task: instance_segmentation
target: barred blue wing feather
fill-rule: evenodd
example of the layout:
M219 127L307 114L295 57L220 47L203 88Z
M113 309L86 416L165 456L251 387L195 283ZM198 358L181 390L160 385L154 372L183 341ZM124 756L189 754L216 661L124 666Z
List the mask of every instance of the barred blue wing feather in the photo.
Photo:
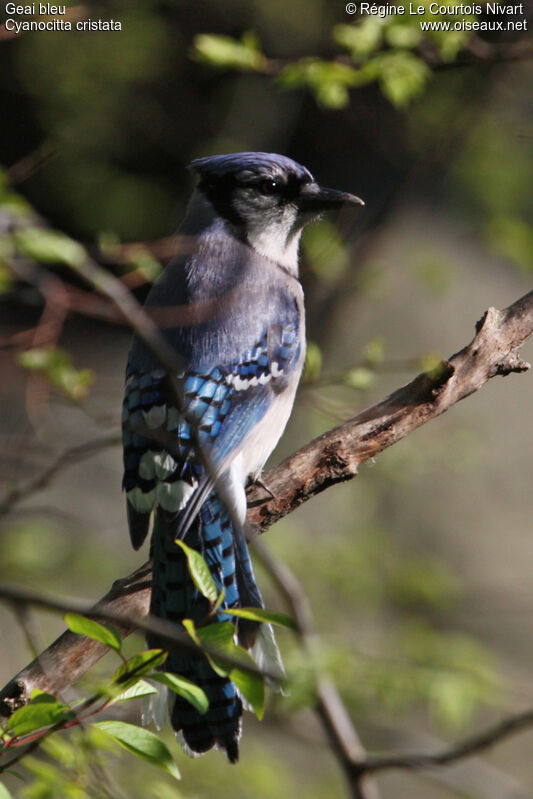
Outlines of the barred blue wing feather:
M138 548L147 532L149 515L158 506L170 512L178 512L186 506L206 472L195 442L195 435L201 446L206 448L216 469L222 468L249 433L261 420L287 381L286 373L300 357L300 347L294 327L280 330L270 328L256 345L244 352L240 362L211 368L202 372L191 371L181 376L187 420L179 413L174 400L169 394L164 374L160 368L144 374L131 370L127 378L123 412L124 474L123 485L128 501L133 544Z

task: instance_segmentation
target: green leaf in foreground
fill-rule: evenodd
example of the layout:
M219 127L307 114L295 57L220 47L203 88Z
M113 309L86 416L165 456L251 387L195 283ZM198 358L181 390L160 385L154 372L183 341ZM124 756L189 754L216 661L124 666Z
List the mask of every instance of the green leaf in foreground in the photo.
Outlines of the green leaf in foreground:
M229 675L231 680L235 683L240 692L250 705L259 720L263 718L265 706L265 687L263 678L257 674L240 669L234 668Z
M47 263L62 263L74 267L80 267L86 262L88 257L86 252L80 244L63 233L40 227L18 229L15 233L14 238L17 248L25 255L37 261Z
M259 43L253 32L245 32L240 41L228 36L211 34L200 34L195 37L193 45L193 55L196 59L213 67L246 71L260 71L265 68L266 60L259 47Z
M12 795L5 786L1 783L0 784L0 799L12 799Z
M154 680L164 685L188 701L202 714L207 711L209 704L208 698L202 689L189 680L181 676L175 674L164 672L158 672L151 675L150 679Z
M218 589L212 576L208 565L202 555L195 550L189 547L182 540L178 539L174 542L181 547L187 558L188 566L192 579L195 585L205 598L214 603L216 602L219 594Z
M113 698L112 703L132 700L157 693L157 690L146 681L142 679L138 679L135 683L121 692Z
M229 622L221 622L196 628L191 620L184 620L183 624L196 642L231 658L239 658L243 661L255 665L252 657L247 651L234 643L235 627ZM228 676L236 684L243 696L253 709L259 719L263 717L265 700L264 682L262 676L238 667L233 667L216 657L207 655L209 662L215 672L220 676Z
M112 680L115 684L118 683L125 687L133 684L141 677L147 674L164 663L168 655L167 651L160 649L152 649L143 651L132 656L115 671Z
M122 642L120 634L116 629L112 627L87 618L76 613L67 613L64 618L67 625L72 632L83 635L93 640L95 640L109 647L117 652L121 652Z
M196 628L193 621L189 619L184 619L183 624L186 629L195 642L201 646L205 646L217 651L222 655L226 655L230 657L234 657L238 648L236 646L233 640L235 633L235 629L234 625L227 621L212 624ZM206 655L214 671L220 676L227 676L231 670L232 667L221 660L210 655Z
M48 380L50 384L64 393L74 401L78 402L86 397L89 389L94 380L94 373L88 369L75 369L70 354L61 348L55 347L38 347L22 351L16 355L16 360L19 365L31 372L38 374Z
M51 695L39 692L27 705L18 709L7 719L4 730L14 737L19 737L60 722L67 721L74 717L73 712Z
M162 769L177 779L180 779L180 773L167 747L157 735L141 727L120 721L100 721L92 725L109 736L128 751Z
M288 628L292 630L297 630L297 627L293 619L286 614L268 611L262 608L248 607L243 608L231 608L229 612L234 616L247 619L261 623L267 623Z

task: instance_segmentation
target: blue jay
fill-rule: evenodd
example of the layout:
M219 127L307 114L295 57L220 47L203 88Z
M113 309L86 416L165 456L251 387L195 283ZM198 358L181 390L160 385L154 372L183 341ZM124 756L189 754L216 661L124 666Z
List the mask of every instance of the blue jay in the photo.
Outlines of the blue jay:
M179 233L193 241L195 250L172 261L153 285L146 302L146 311L162 321L162 333L176 354L176 370L187 415L181 414L159 363L135 335L128 360L123 411L124 480L130 536L136 550L144 542L153 516L152 553L153 565L151 614L178 623L187 617L200 625L210 610L208 601L197 591L189 574L185 556L174 540L186 537L187 544L203 553L219 589L225 588L225 599L213 621L235 620L231 607L263 605L242 531L247 509L245 487L248 477L257 478L287 424L304 361L305 341L303 293L298 278L298 246L303 227L326 210L363 202L353 195L320 187L306 168L286 157L275 154L248 152L197 159L190 165L200 178ZM203 688L209 700L209 710L202 715L182 698L174 696L169 709L171 723L189 754L201 754L216 746L225 750L230 763L237 760L243 703L233 682L215 673L205 658L193 659L177 649L170 652L164 668L187 677ZM238 641L255 655L258 664L279 660L270 627L237 620ZM198 449L208 451L211 468L207 469ZM148 646L161 645L151 634Z

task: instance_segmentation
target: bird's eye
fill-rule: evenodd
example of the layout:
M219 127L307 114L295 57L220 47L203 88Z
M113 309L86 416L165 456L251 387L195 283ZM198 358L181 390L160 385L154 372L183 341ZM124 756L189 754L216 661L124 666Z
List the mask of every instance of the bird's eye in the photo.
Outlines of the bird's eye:
M278 182L272 179L264 179L258 184L258 188L261 193L267 195L272 195L276 193L279 186Z

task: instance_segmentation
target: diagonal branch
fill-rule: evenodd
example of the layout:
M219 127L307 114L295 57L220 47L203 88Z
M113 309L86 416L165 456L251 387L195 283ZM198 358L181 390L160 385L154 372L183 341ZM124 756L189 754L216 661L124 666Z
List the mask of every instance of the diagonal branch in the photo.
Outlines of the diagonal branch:
M0 517L8 514L16 503L46 488L56 475L71 464L76 463L90 457L103 449L117 445L122 440L119 434L102 437L65 449L41 474L25 483L12 487L0 500Z
M501 312L491 307L477 325L474 339L431 374L423 373L379 403L315 439L266 474L265 480L275 496L273 498L260 486L251 487L248 497L248 522L263 531L309 499L332 485L354 478L360 464L383 451L423 424L443 413L455 403L477 391L494 376L526 371L530 365L520 360L517 351L533 333L533 290ZM55 694L60 693L82 676L107 650L97 643L66 631L37 659L13 678L0 694L0 712L7 713L28 701L32 690L37 687ZM108 595L98 603L98 611L140 617L148 612L150 569L147 564L133 574L116 582ZM125 621L120 631L125 635L133 632L134 624Z
M523 372L531 367L520 359L517 351L533 333L533 290L502 311L490 307L476 326L476 335L470 343L431 373L423 373L379 403L363 411L351 419L319 436L269 472L264 478L275 497L270 497L255 489L248 496L248 520L263 531L313 496L332 485L355 477L360 464L377 455L419 427L448 410L452 405L474 393L494 376Z
M494 725L460 742L433 754L421 753L412 753L384 756L369 757L366 761L353 766L353 775L374 773L382 770L399 769L415 769L428 768L447 765L456 761L476 754L488 748L510 736L533 726L533 709L530 709L508 716Z

